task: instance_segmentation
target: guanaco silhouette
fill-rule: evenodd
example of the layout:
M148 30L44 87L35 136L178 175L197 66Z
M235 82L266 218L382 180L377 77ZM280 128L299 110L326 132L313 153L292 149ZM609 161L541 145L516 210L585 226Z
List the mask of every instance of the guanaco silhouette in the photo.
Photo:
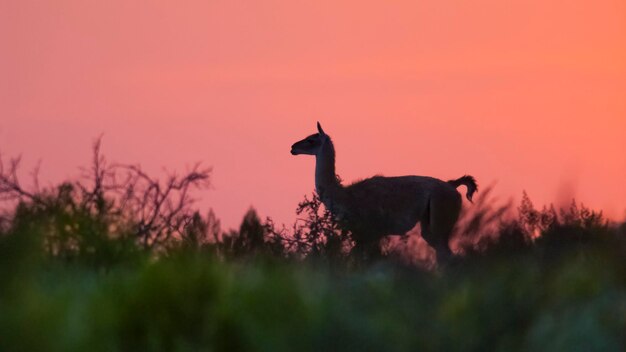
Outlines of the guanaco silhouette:
M335 217L340 225L352 233L355 244L354 250L362 252L367 256L380 253L379 240L388 235L404 235L420 223L422 237L436 252L438 262L446 261L452 254L448 243L461 209L462 199L456 188L464 184L467 188L466 198L471 202L473 194L477 191L477 184L473 176L465 175L455 180L445 181L436 178L424 176L407 176L391 177L375 176L346 186L342 185L335 171L335 150L331 139L324 131L318 121L317 126L318 133L309 136L293 144L290 151L294 155L314 155L316 159L315 170L315 189L322 203Z

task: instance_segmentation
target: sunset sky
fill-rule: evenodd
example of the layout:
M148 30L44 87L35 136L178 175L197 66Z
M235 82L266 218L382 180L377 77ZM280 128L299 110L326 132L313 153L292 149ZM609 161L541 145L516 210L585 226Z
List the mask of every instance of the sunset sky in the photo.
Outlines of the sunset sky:
M626 0L547 1L543 0L413 1L366 2L362 1L108 1L22 0L0 2L0 151L4 156L23 155L25 171L41 159L41 180L50 184L79 174L78 167L89 163L91 142L103 133L103 151L109 160L140 164L149 171L182 170L198 161L213 167L212 189L197 193L204 211L212 207L227 228L237 226L249 205L280 222L292 223L297 202L314 189L314 158L289 155L290 144L314 132L318 119L337 147L337 172L347 182L377 174L390 175L417 174L449 179L472 173L482 187L495 183L495 193L502 199L519 198L524 189L535 203L567 203L573 197L619 221L626 217Z

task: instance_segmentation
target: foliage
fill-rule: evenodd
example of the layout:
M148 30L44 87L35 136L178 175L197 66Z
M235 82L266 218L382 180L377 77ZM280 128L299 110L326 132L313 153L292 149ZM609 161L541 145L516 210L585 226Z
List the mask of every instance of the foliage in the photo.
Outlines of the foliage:
M171 174L164 183L135 167L107 164L95 144L93 166L85 178L44 189L23 187L17 175L18 158L0 170L0 195L5 206L0 229L0 350L57 351L116 350L179 351L216 350L241 351L309 351L332 350L385 351L581 350L621 351L626 348L626 225L609 224L600 214L574 202L570 208L562 210L547 206L538 211L525 194L515 214L508 204L497 206L486 191L476 202L473 213L466 212L457 232L458 258L447 265L428 269L388 259L352 266L350 234L342 230L316 196L306 197L297 207L298 221L289 229L277 227L269 218L264 223L253 208L246 213L239 229L223 231L213 210L205 216L193 209L189 191L207 184L209 170L196 168L181 177Z
M180 350L291 351L348 350L429 351L452 350L589 350L620 351L625 345L623 333L626 324L626 273L622 252L604 247L584 252L571 252L552 262L537 260L531 255L491 258L487 261L466 258L458 265L433 272L383 262L357 269L319 265L317 261L292 262L264 260L260 257L246 261L220 260L203 252L185 250L154 261L148 260L116 267L107 272L71 265L51 265L44 260L22 270L11 286L3 278L0 302L0 350L60 351L105 350ZM2 244L0 256L17 249Z
M293 225L291 233L288 233L284 226L278 230L270 218L266 221L266 227L271 241L278 244L284 248L282 252L290 256L303 257L307 256L319 258L338 259L346 256L353 244L351 240L349 232L341 228L335 218L328 210L324 208L317 194L313 193L310 199L306 196L298 205L296 212L299 217Z
M198 216L192 209L193 200L188 193L194 189L208 186L210 169L202 169L198 164L182 176L170 173L164 182L147 174L138 166L117 164L109 165L100 152L100 139L94 143L92 165L79 180L65 182L55 188L40 189L35 171L33 190L23 187L18 176L19 158L11 159L7 168L0 159L0 200L6 202L0 219L1 229L10 232L24 232L39 236L47 253L55 257L68 259L88 255L107 258L107 251L121 242L131 241L138 245L136 249L160 251L171 245L173 239L178 240L198 231L201 226ZM11 205L15 205L15 211L9 211Z
M597 212L573 201L568 209L562 209L556 210L554 206L544 207L540 210L536 209L525 191L518 209L518 216L514 219L505 219L504 214L508 211L509 205L497 207L493 209L488 205L478 203L478 208L460 234L468 239L461 244L461 251L467 256L480 256L509 255L517 253L537 253L541 252L546 259L557 257L563 252L567 252L574 247L587 250L596 246L615 245L619 246L624 242L620 233L616 228L611 228L608 221L604 219L601 212Z

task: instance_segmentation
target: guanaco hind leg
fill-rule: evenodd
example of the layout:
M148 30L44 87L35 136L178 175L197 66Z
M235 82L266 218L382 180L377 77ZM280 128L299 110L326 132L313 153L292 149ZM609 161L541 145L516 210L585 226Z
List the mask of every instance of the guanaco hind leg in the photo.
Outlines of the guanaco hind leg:
M422 236L427 243L436 250L437 262L445 261L451 257L452 252L449 246L449 240L460 212L461 208L461 201L460 196L433 196L429 201L427 212L421 222L421 226Z

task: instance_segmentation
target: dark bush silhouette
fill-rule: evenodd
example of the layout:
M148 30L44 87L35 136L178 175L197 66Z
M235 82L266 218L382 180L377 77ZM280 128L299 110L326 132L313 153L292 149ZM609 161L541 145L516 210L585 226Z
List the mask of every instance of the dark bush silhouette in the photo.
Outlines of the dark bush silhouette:
M299 216L292 226L290 233L285 227L277 228L271 219L267 219L266 226L269 240L276 246L282 246L284 255L296 257L323 257L333 260L346 257L353 245L349 231L342 228L330 212L322 204L317 194L313 193L310 199L306 196L298 205L295 213Z
M0 199L4 204L1 220L2 230L9 233L25 233L39 237L46 253L56 258L70 260L89 257L96 262L115 255L119 251L151 250L160 251L166 249L172 240L179 240L204 229L197 229L201 222L191 207L193 200L188 193L193 189L207 187L211 169L202 169L198 164L182 176L172 174L162 181L147 174L139 166L115 164L109 165L100 152L101 143L99 138L94 144L92 165L79 180L65 182L55 188L40 188L35 174L32 190L23 186L18 176L19 159L11 159L7 167L0 161ZM15 210L10 211L12 204Z

